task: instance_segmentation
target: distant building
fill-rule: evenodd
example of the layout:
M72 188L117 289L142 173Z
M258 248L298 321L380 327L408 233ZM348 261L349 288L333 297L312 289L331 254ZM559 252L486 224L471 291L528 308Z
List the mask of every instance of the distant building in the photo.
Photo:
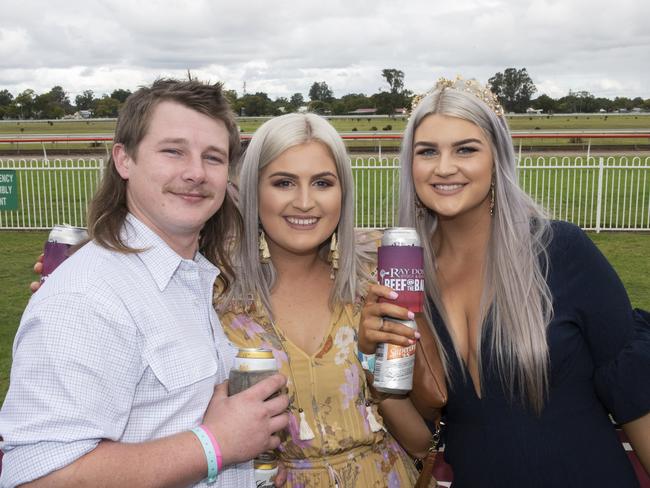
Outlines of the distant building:
M374 115L378 112L376 108L360 108L355 110L347 113L350 115L357 115L361 116L366 115Z

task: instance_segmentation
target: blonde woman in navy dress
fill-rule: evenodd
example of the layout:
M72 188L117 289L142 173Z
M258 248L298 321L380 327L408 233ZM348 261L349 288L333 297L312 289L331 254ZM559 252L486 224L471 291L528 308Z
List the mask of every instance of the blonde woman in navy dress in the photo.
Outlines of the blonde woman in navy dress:
M401 157L400 225L416 227L424 244L428 311L446 367L450 400L445 410L447 428L445 458L454 470L454 488L479 487L638 487L633 468L617 437L609 415L622 425L646 470L650 470L650 325L632 308L619 278L602 254L579 228L566 222L548 220L538 206L518 186L512 142L503 111L490 91L473 81L443 80L416 105L405 132ZM374 287L363 311L359 345L367 353L380 341L397 341L402 330L396 325L381 325L381 314L403 317L405 311L394 305L376 303L377 295L386 295L388 290Z

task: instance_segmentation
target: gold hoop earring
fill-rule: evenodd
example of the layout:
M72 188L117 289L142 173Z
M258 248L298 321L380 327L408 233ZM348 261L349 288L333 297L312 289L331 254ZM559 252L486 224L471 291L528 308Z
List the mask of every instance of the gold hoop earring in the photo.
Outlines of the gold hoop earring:
M490 193L490 204L489 208L490 216L494 216L495 200L495 182L494 175L491 182Z
M264 231L261 231L259 237L259 258L261 263L265 264L270 262L271 257L270 252L267 241L266 242Z

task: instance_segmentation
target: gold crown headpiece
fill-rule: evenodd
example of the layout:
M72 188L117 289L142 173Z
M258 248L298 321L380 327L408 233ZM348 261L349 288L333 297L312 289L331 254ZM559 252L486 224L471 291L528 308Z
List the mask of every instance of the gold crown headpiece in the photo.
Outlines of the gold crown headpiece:
M438 90L451 89L467 92L484 102L496 115L500 117L504 116L504 110L495 94L490 90L489 86L481 85L477 80L473 79L465 80L458 75L454 80L447 79L443 77L439 78L435 86L426 93L414 96L411 103L411 114L423 98Z

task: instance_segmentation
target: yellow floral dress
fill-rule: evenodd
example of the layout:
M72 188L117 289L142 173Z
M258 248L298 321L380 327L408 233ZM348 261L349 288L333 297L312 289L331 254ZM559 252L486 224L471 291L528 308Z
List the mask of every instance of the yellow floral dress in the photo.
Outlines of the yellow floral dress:
M282 372L288 379L288 391L291 402L289 427L278 450L279 456L288 470L287 488L313 488L324 487L353 488L413 487L417 474L412 461L390 434L383 429L373 433L369 423L367 406L379 423L383 425L377 406L371 402L364 374L357 356L356 335L360 317L358 307L349 304L337 306L333 313L329 330L315 355L308 355L282 334L281 329L273 324L259 302L245 313L231 312L219 313L226 334L237 347L264 347L272 350ZM304 411L306 420L315 436L310 440L299 440L299 408Z

